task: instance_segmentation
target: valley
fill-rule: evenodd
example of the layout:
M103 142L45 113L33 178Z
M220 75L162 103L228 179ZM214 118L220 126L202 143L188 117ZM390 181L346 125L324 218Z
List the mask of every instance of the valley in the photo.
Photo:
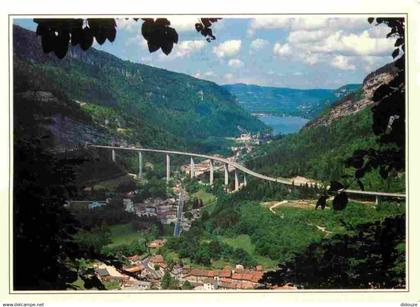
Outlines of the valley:
M378 92L398 77L399 70L394 61L368 74L361 84L348 84L335 89L298 89L237 83L224 85L148 65L123 60L109 53L92 48L85 51L73 45L64 60L43 52L40 41L34 32L13 26L14 152L15 219L30 226L18 228L15 258L23 265L16 268L18 288L41 287L70 290L198 290L270 290L405 288L405 219L406 207L405 168L382 168L379 162L368 162L380 149L391 156L392 145L383 145L374 126ZM56 286L56 273L48 273L42 283L32 280L22 283L22 277L29 273L37 277L39 272L22 261L25 249L42 246L48 254L39 261L44 268L52 258L63 280ZM47 225L33 241L27 234L34 222ZM359 153L354 162L349 160L354 152Z

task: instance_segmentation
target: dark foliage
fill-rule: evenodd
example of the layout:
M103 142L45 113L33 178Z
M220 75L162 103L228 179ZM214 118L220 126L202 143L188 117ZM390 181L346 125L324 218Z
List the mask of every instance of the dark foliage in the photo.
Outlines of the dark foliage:
M405 252L404 248L405 236L405 216L401 215L376 222L359 225L355 230L349 229L348 233L336 235L329 239L324 239L319 243L312 244L303 252L290 261L283 263L278 271L268 272L263 277L263 282L267 285L283 285L287 283L294 283L298 288L313 289L349 289L372 288L405 288Z
M206 39L209 43L211 40L215 40L216 38L213 34L213 32L211 28L212 24L216 22L222 18L200 18L200 22L195 24L195 28L197 32L201 33Z
M178 35L174 28L169 27L171 22L165 18L158 18L155 20L148 18L144 20L141 31L143 37L147 40L149 52L155 52L161 48L163 52L167 55L171 52L174 43L178 43Z
M64 289L77 278L77 273L70 268L69 262L75 259L79 252L79 247L74 242L72 236L77 232L77 224L72 216L64 206L65 199L75 194L74 177L71 169L78 162L59 159L46 149L49 137L34 126L26 127L34 133L30 138L27 129L21 129L19 118L15 122L14 151L14 173L13 218L14 227L13 262L14 290L54 289Z
M82 49L86 51L92 46L94 39L101 45L108 39L111 43L115 40L117 32L116 20L111 18L65 19L38 19L33 20L38 24L36 32L41 38L43 51L46 53L53 51L57 57L61 59L65 57L68 51L70 45L73 46L79 45ZM161 49L164 54L169 55L173 48L174 44L178 43L178 34L174 28L170 27L170 21L165 18L144 18L141 30L142 35L147 42L149 51L154 52ZM212 25L222 18L200 18L200 22L195 24L195 30L205 37L208 42L216 38L213 34ZM133 19L138 21L138 17Z
M354 168L354 177L361 190L364 190L364 186L361 180L367 172L378 169L382 179L387 179L390 173L395 173L404 170L405 166L405 29L404 18L376 18L376 24L384 24L391 28L391 31L387 34L387 38L392 37L396 38L395 47L394 51L392 55L395 60L394 64L398 71L393 79L388 83L382 85L375 90L373 97L375 104L372 108L373 121L372 126L373 133L378 137L379 148L360 149L355 151L351 157L346 160L346 166ZM340 210L344 209L348 199L345 193L341 192L335 196L333 208L336 210ZM369 17L368 22L373 23L375 19ZM337 181L333 184L337 186ZM341 183L341 188L345 188Z
M64 58L67 53L70 44L73 46L79 45L84 50L88 49L92 46L94 38L101 46L107 39L111 42L113 42L116 36L116 24L114 19L108 19L104 18L98 19L90 18L85 20L83 19L34 19L34 22L38 24L36 32L41 37L43 50L46 53L53 51L59 59Z

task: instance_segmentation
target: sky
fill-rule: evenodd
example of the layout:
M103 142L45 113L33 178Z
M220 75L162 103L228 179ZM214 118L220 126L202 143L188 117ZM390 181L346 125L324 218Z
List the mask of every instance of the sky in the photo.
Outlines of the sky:
M168 56L159 50L151 54L147 48L147 43L141 35L141 21L117 19L117 37L113 43L106 41L102 46L94 42L94 48L108 52L122 59L188 74L198 78L213 81L219 84L244 83L265 86L285 87L306 89L311 88L337 88L348 83L361 83L367 74L392 61L392 54L395 38L385 38L390 29L384 25L376 26L367 22L367 17L336 17L311 15L290 17L286 16L247 18L224 18L213 25L213 29L216 39L208 43L195 29L194 25L198 20L198 16L167 16L179 35L179 41ZM36 30L36 24L30 19L17 19L13 22L31 30Z

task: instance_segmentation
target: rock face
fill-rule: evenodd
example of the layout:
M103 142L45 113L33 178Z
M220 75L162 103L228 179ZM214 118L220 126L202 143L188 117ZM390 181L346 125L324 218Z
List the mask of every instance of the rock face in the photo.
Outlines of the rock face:
M27 91L19 93L15 93L14 98L18 110L21 110L21 106L31 104L30 110L41 126L45 128L50 132L54 139L54 152L62 152L75 149L86 143L98 143L110 140L109 136L103 127L99 126L95 123L87 116L80 111L75 102L73 107L66 102L56 96L52 93L47 91ZM18 115L19 122L22 122L22 116Z
M347 95L333 104L330 110L316 119L308 123L304 128L313 128L319 126L328 126L333 122L349 115L359 112L369 106L373 105L374 101L372 100L373 94L378 87L391 81L395 75L396 69L392 62L369 74L364 80L362 88L357 92Z

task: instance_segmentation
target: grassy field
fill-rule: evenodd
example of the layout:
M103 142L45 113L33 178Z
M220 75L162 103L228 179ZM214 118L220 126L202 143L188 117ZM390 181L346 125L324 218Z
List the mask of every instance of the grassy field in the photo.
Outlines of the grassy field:
M313 227L313 231L318 232L323 232L326 236L341 232L345 230L342 220L349 224L355 226L362 223L365 223L383 219L390 216L403 213L405 208L405 204L389 203L382 203L378 208L377 206L350 201L346 209L342 211L326 210L314 210L314 208L309 207L311 210L286 205L277 207L273 209L277 218L290 221L295 221L299 223L305 223L308 225ZM323 231L318 226L325 228L328 232Z
M212 194L204 191L205 190L200 190L193 194L192 193L192 197L194 197L198 198L202 200L204 205L206 206L215 203L217 197Z
M263 266L264 270L267 269L272 269L276 267L277 267L278 263L270 258L266 257L256 254L254 245L251 241L251 239L248 235L242 234L240 235L239 235L234 238L229 238L221 236L218 236L220 240L234 248L241 248L248 252L257 262L258 264Z
M126 244L128 245L134 241L138 240L140 238L144 237L143 233L134 229L133 228L131 224L116 224L118 225L114 225L110 226L111 237L112 243L107 246L112 247L117 246L122 244Z
M125 175L119 177L104 181L99 182L94 185L94 189L97 190L105 189L110 190L115 190L119 185L123 183L127 183L133 181L133 178L129 175Z

